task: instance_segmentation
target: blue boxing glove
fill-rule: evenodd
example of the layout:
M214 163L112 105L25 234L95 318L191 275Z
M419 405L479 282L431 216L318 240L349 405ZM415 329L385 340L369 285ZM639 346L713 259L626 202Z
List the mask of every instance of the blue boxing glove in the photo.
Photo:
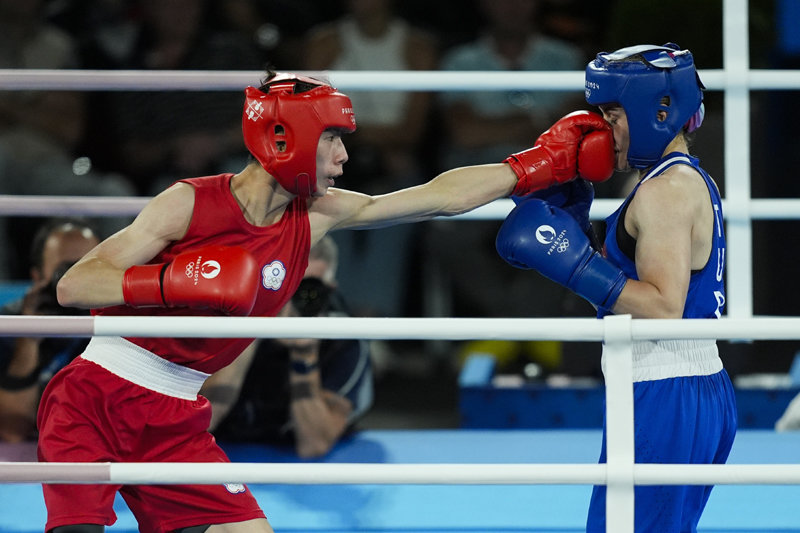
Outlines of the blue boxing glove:
M553 206L540 199L530 198L518 204L507 217L499 230L496 240L496 248L500 256L515 268L534 269L548 278L570 289L599 308L611 309L625 286L627 278L619 268L604 258L591 247L589 240L573 217L561 208Z
M592 247L596 250L602 250L602 243L596 234L589 218L589 213L594 197L594 188L591 182L584 179L579 178L569 182L553 186L546 189L540 190L523 197L515 196L511 198L517 205L528 198L538 198L553 206L559 207L571 215L578 223L580 227L590 240Z

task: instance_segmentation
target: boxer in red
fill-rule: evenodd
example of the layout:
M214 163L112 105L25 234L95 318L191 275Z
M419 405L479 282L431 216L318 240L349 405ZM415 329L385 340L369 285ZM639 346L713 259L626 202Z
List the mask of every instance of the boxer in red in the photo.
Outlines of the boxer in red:
M511 156L504 162L449 170L422 185L374 197L333 187L348 157L341 136L356 129L351 100L323 81L295 75L270 73L260 88L246 88L243 121L244 142L254 158L240 173L181 180L153 198L130 225L97 246L66 273L58 285L58 300L64 306L90 308L96 315L133 315L274 316L294 293L306 269L310 247L331 230L364 229L458 214L511 194L524 195L579 176L601 182L613 173L613 138L608 124L598 115L582 111L566 116L541 136L533 148ZM253 339L145 338L94 337L80 357L54 377L43 396L38 414L40 461L183 462L225 462L229 461L207 430L210 419L210 403L197 393L206 377L234 360ZM241 485L159 486L55 485L43 485L48 514L46 530L56 533L97 533L116 520L112 505L119 490L136 518L141 532L272 532L270 524L247 488Z

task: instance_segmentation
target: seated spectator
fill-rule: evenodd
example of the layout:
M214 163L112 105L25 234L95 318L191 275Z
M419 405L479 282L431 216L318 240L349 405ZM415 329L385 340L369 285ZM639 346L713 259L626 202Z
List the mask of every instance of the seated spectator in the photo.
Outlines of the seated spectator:
M88 340L83 338L21 338L0 338L0 441L17 442L36 439L36 414L42 389L56 371L63 367L83 350ZM82 310L63 308L56 302L55 285L69 267L100 242L97 234L87 223L79 219L54 219L41 226L32 243L30 272L31 286L23 298L5 305L0 311L3 315L35 315L86 314Z
M431 92L379 91L347 91L358 115L358 130L348 137L348 161L343 178L347 188L370 194L380 194L426 181L433 163L424 159L423 138L428 130L433 96ZM396 14L393 0L347 0L345 16L309 30L304 67L309 70L433 70L437 67L438 50L434 39ZM342 273L339 282L354 313L360 316L404 316L407 290L419 228L407 224L378 230L341 233L334 235L341 254ZM397 281L389 284L383 282L386 277Z
M437 220L430 223L424 239L424 253L429 275L423 279L439 278L426 291L425 314L435 316L510 317L591 316L592 307L575 299L564 289L503 264L492 251L498 226L494 221L457 221ZM447 91L439 93L443 127L443 136L439 168L452 168L488 161L502 162L509 154L526 149L554 122L565 114L585 106L580 91L512 90ZM443 53L440 68L445 71L500 71L583 70L588 59L573 43L543 35L538 15L541 3L536 0L477 0L476 4L483 17L483 24L474 39L451 47ZM504 342L467 343L459 349L468 352L478 347L495 355L503 367L509 353L517 354L509 371L532 362L540 364L545 372L561 369L563 357L569 354L569 347L540 341L528 343Z
M83 138L86 118L84 93L48 90L43 91L0 91L0 194L29 195L64 195L127 196L133 194L133 188L126 178L118 174L98 172L78 149ZM43 0L0 0L0 68L35 69L55 69L76 68L79 64L75 41L65 32L45 21ZM0 218L0 277L7 279L24 276L25 265L15 264L15 256L21 256L35 230L30 219L21 220ZM98 222L98 230L104 234L111 234L129 222L129 218L113 217ZM22 235L18 243L12 236L11 226L14 235Z
M213 410L209 431L221 442L253 442L293 446L299 457L308 458L325 455L371 406L373 397L373 384L368 343L361 340L277 339L258 339L230 365L209 377L200 392L212 402ZM284 307L279 316L346 316L345 306L336 290L337 249L333 240L327 236L311 249L305 278L290 302Z
M422 180L420 154L419 150L431 108L432 96L431 92L383 91L363 91L347 91L359 115L357 131L349 138L348 150L350 158L347 175L353 189L370 194L379 194L418 183ZM348 0L346 14L338 20L312 28L309 33L304 67L309 70L434 70L437 66L438 51L433 38L395 14L392 0Z
M105 117L93 133L101 144L104 138L111 140L107 147L116 163L135 183L140 194L149 196L157 193L177 179L192 175L215 174L244 166L247 153L241 139L241 117L242 97L239 91L123 91L110 93L95 101L94 113ZM261 70L263 65L253 44L244 40L239 34L212 30L208 18L210 10L210 0L138 0L136 4L139 15L137 32L125 51L108 50L101 63L114 68L150 70ZM105 55L95 50L94 58Z
M315 0L227 0L223 2L213 2L213 22L215 27L237 33L249 42L254 43L263 63L271 65L278 71L297 69L299 65L303 65L304 46L307 32L314 26L333 19L341 14L339 2L319 2Z
M585 106L580 92L529 90L511 90L507 91L448 91L441 94L447 140L443 152L442 168L450 168L488 161L502 161L507 155L524 149L555 121L567 113ZM583 70L588 59L579 48L571 43L545 36L539 32L536 18L538 2L534 0L478 0L479 8L485 16L486 23L478 38L473 41L453 47L444 54L440 68L449 71L490 71Z
M559 307L567 293L506 266L491 252L497 228L497 223L482 221L459 222L435 220L426 234L426 257L433 258L433 270L446 277L432 291L445 293L439 300L452 303L453 308L441 310L447 315L456 316L561 316L565 312ZM503 161L508 154L526 149L556 120L571 111L585 106L580 92L546 91L454 91L440 93L445 131L440 168L451 168L487 161ZM485 17L484 26L475 40L451 48L442 56L441 69L450 71L583 70L586 62L578 48L569 43L542 35L538 30L537 0L478 0L478 7ZM451 274L462 270L468 264L469 276ZM541 302L532 310L529 301Z

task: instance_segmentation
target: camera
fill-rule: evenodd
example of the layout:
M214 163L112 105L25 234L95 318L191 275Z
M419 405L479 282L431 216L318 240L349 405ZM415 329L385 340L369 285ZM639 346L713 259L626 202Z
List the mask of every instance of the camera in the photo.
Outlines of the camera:
M39 292L37 310L40 314L51 315L66 315L85 314L85 310L64 307L58 304L56 288L58 283L63 276L73 265L75 261L64 261L55 268L50 280Z
M331 300L332 288L325 284L321 279L313 277L307 277L302 280L292 298L292 303L301 317L312 317L327 314L331 307Z

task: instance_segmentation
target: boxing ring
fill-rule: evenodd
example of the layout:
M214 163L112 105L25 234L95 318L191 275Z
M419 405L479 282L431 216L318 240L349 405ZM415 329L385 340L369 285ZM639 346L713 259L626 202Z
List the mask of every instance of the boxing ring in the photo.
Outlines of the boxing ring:
M468 532L569 532L582 530L592 484L608 485L608 532L633 532L633 486L661 484L716 484L699 529L705 532L800 532L796 501L800 501L800 434L740 430L727 465L674 465L634 464L631 342L645 339L800 340L800 317L753 317L752 307L752 220L800 219L800 200L750 198L750 131L749 94L752 89L800 89L800 71L749 70L747 1L723 1L724 69L699 72L708 89L725 91L725 210L728 241L728 316L717 321L637 320L624 316L596 319L296 318L0 317L0 336L55 336L308 337L404 340L526 340L603 341L607 346L608 463L596 464L602 433L593 430L505 431L483 430L363 431L340 442L324 460L302 462L285 450L253 445L223 445L234 464L36 463L34 445L0 445L0 532L42 531L45 511L39 483L248 483L277 531ZM0 70L0 90L168 90L238 90L262 76L252 72L181 72ZM347 72L329 72L332 82L344 90L472 90L526 88L572 90L583 85L583 72ZM136 215L147 198L27 197L0 195L0 216L76 215L101 216ZM501 220L512 208L511 200L502 200L456 218ZM136 523L120 498L114 508L120 519L109 531L136 531ZM592 207L591 218L603 218L616 207L617 200L597 200Z
M35 531L42 526L44 508L38 483L123 483L127 484L248 483L278 531L580 531L592 483L608 485L609 531L632 531L633 485L680 484L717 484L702 522L702 531L800 531L800 518L792 514L800 491L800 434L778 434L762 431L740 432L727 465L677 465L633 464L633 411L631 345L632 340L692 338L800 340L800 318L721 319L717 321L635 320L625 315L602 319L306 318L175 317L170 319L143 317L17 317L0 319L0 335L81 336L94 335L171 336L246 337L304 337L461 340L478 339L604 341L607 347L608 462L596 465L600 431L365 431L343 441L322 461L300 462L288 452L263 446L224 446L234 464L157 463L73 463L43 464L34 462L33 448L18 450L17 460L0 462L0 531ZM116 508L121 520L111 530L136 530L133 518L120 501ZM742 490L756 484L759 490Z

